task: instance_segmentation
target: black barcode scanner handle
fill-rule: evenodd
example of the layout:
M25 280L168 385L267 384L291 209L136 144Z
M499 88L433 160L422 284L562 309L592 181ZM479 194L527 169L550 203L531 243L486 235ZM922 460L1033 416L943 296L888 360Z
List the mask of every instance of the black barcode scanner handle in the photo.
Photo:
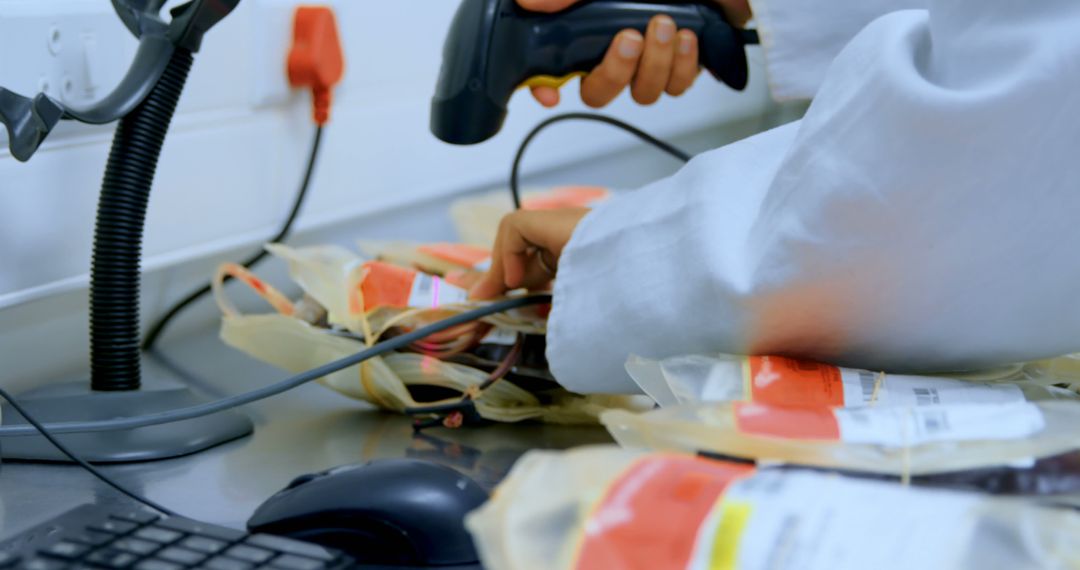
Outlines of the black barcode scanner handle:
M573 75L589 72L601 62L610 44L618 32L625 29L636 29L644 33L651 19L658 14L670 15L680 29L689 29L699 37L700 64L720 81L739 91L746 86L748 75L745 46L753 36L735 28L727 22L718 5L710 0L644 2L620 0L588 0L556 13L537 13L522 9L515 0L463 0L454 19L445 44L443 64L432 105L431 130L440 140L455 144L473 144L485 141L497 133L505 120L508 102L516 89L529 85L560 85Z

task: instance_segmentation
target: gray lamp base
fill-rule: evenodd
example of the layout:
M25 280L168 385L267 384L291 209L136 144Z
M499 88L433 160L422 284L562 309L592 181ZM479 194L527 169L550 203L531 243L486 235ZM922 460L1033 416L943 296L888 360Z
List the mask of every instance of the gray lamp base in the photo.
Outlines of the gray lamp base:
M95 463L122 463L163 459L191 454L251 434L254 427L250 419L236 411L227 411L200 418L131 430L57 435L58 439L86 460ZM142 415L196 405L208 401L184 387L153 388L124 392L94 392L89 390L87 381L47 386L16 396L18 402L37 420L43 423L101 420ZM42 436L0 437L0 456L11 461L68 462L71 461ZM2 408L3 426L26 425L24 418L5 402Z

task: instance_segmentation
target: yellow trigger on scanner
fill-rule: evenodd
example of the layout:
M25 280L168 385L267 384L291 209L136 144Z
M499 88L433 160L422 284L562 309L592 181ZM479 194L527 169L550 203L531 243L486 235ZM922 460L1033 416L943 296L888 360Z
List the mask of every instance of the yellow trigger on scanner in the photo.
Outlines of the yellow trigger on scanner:
M557 89L561 87L574 78L584 76L586 72L573 72L560 77L548 75L540 75L529 78L518 87L520 88L531 87L549 87Z

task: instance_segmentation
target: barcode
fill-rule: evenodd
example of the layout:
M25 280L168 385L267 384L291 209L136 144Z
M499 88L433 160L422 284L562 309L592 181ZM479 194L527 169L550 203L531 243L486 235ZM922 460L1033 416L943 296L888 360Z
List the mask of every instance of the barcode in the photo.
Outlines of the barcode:
M916 398L916 405L921 406L939 404L941 403L938 390L934 388L913 388L913 391Z
M418 273L415 278L414 290L416 295L426 297L430 296L434 280L432 277L422 273Z
M931 411L923 411L920 415L920 423L922 430L925 434L931 435L947 431L950 429L948 418L944 411L937 410Z
M868 403L872 400L876 382L874 373L866 371L859 371L859 378L863 403Z

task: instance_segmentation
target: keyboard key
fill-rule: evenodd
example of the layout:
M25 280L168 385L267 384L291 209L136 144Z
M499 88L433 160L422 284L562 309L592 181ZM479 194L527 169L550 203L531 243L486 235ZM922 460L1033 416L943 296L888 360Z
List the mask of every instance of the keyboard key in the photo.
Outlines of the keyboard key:
M322 561L294 555L283 555L273 560L270 564L272 568L284 570L322 570L327 568L326 564Z
M4 569L13 567L20 561L20 557L13 553L9 552L0 551L0 569Z
M148 559L140 562L134 566L133 570L181 570L185 567L181 565L156 559Z
M74 542L64 541L58 541L41 550L41 553L49 556L69 560L73 560L78 558L90 551L92 547Z
M64 562L42 558L34 558L25 561L21 567L21 570L63 570L67 567Z
M263 547L289 554L295 554L320 560L330 562L337 558L337 554L321 546L313 544L267 534L254 534L245 539L244 544Z
M115 539L115 535L92 531L87 531L78 533L66 535L64 539L96 547L101 546Z
M260 564L272 558L275 554L274 552L261 548L244 545L237 545L227 550L225 553L228 556L256 564Z
M113 548L141 556L149 555L163 546L159 543L131 537L126 537L117 540L110 545Z
M161 517L147 511L139 510L130 510L128 511L118 511L109 514L111 518L132 522L141 525L145 525L159 520Z
M89 526L90 529L117 535L127 534L139 526L135 523L124 521L109 519Z
M33 550L0 551L0 570L309 570L329 570L352 563L343 553L313 544L271 535L249 535L242 531L211 525L177 517L159 517L147 511L136 509L113 511L94 505L84 505L52 522L49 541Z
M183 535L179 532L155 526L150 526L138 530L132 535L135 537L163 544L170 544L180 539Z
M104 548L93 552L84 559L93 564L103 566L110 569L126 569L133 565L138 558L137 556L130 553L124 552L110 548Z
M204 553L209 555L218 553L227 548L229 543L221 540L200 536L192 536L181 541L179 545L189 549Z
M232 543L241 540L247 533L233 529L205 524L178 517L174 517L165 519L155 525L160 527L178 531L189 534L194 534L217 539Z
M128 521L137 525L148 525L154 521L160 519L161 517L148 511L138 510L134 508L130 511L115 511L109 514L109 518L115 518Z
M155 554L155 558L186 565L193 565L199 563L207 557L205 554L179 547L168 547Z
M225 557L216 557L204 562L200 568L208 570L251 570L255 565L242 561Z

